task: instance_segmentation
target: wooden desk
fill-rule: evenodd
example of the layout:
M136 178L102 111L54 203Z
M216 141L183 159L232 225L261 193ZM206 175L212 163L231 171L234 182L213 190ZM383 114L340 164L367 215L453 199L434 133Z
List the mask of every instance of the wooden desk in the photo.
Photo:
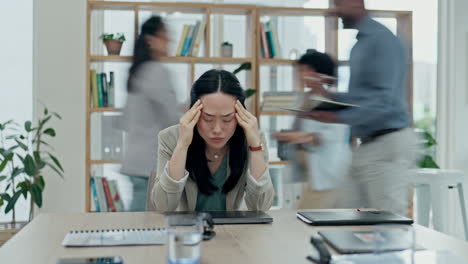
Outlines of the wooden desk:
M98 248L64 248L61 243L67 232L71 230L90 229L126 228L133 227L143 228L154 227L162 227L164 222L164 216L154 213L97 213L84 214L42 214L37 217L21 231L0 249L0 262L9 264L16 263L54 264L61 257L71 257L108 256L119 255L124 258L125 264L155 263L165 263L165 246L102 247ZM296 219L294 211L281 211L268 212L274 219L274 223L270 225L228 225L215 227L217 234L213 240L202 244L202 263L234 263L239 264L258 263L298 263L311 264L304 257L311 253L312 248L309 242L309 237L317 231L326 229L331 227L317 228L307 225ZM429 249L447 249L468 260L468 243L420 226L415 225L418 244ZM356 229L356 227L339 227L345 229ZM363 230L369 227L358 227Z

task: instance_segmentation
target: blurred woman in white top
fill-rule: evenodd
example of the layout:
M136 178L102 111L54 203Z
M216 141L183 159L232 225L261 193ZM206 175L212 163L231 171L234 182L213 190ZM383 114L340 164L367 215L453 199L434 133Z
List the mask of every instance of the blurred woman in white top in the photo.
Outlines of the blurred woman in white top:
M128 94L126 106L124 112L125 127L127 134L125 152L121 172L129 177L133 191L133 197L127 211L144 211L146 207L146 202L148 178L154 168L157 159L158 133L165 128L178 123L177 104L175 92L171 80L169 70L159 62L160 58L167 56L169 40L163 20L158 16L153 16L142 25L139 36L135 44L132 64L130 68L127 86Z

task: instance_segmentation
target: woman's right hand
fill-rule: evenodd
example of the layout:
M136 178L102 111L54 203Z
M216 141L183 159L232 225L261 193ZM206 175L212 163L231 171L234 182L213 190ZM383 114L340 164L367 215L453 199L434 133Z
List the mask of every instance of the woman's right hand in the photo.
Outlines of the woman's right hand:
M201 109L204 107L199 99L182 117L179 122L179 132L178 145L183 148L188 149L192 141L193 137L193 132L194 128L198 121L201 115Z

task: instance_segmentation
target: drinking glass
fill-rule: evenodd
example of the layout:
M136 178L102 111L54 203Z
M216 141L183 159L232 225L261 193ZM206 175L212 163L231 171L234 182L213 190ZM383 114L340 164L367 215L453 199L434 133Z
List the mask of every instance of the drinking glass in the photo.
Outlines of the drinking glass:
M203 226L203 222L201 218L196 215L171 215L166 217L167 233L166 249L167 263L170 264L200 264L201 249L200 245L202 240Z

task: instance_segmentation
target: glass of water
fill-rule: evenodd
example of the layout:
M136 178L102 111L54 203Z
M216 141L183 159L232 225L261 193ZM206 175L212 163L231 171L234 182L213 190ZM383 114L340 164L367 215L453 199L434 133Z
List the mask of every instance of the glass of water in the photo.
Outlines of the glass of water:
M179 215L171 215L166 217L167 232L166 250L167 264L200 264L202 234L203 230L203 223L201 218L194 214L181 214Z

